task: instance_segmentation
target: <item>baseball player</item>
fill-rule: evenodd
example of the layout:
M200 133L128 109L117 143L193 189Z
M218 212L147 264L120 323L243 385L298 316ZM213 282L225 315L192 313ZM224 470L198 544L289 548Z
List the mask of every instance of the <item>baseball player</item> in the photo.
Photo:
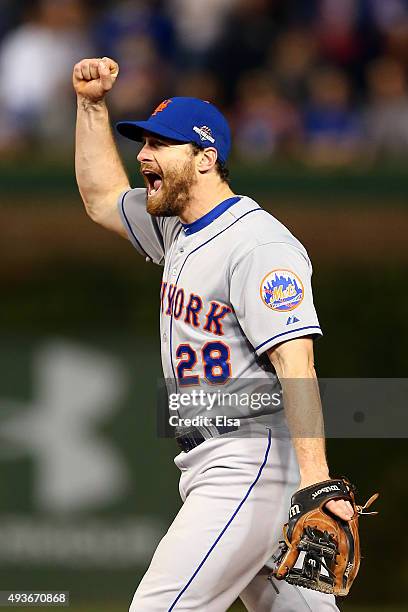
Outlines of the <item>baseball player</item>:
M184 390L219 390L246 380L260 380L264 389L283 386L284 411L270 405L256 411L250 406L230 406L224 415L211 420L208 401L169 406L180 452L174 460L181 472L180 489L183 505L158 547L130 605L130 612L158 612L177 610L225 612L239 596L249 611L337 611L334 596L268 579L266 566L279 540L293 491L330 480L321 425L321 409L313 359L313 338L322 334L312 300L310 259L301 243L279 222L251 198L233 193L228 182L226 167L230 146L230 132L226 119L211 103L193 98L174 97L163 101L146 121L122 121L116 126L120 134L143 144L137 158L146 188L132 190L112 137L105 95L114 85L120 68L112 59L84 59L74 67L73 80L78 102L76 137L76 177L87 213L94 221L128 239L143 257L163 267L161 294L161 345L164 376L172 384L171 401ZM352 519L353 509L346 499L331 499L326 505L330 512L344 521ZM284 387L287 380L302 381L306 384ZM316 424L317 436L308 429L311 423ZM315 496L328 489L320 487Z

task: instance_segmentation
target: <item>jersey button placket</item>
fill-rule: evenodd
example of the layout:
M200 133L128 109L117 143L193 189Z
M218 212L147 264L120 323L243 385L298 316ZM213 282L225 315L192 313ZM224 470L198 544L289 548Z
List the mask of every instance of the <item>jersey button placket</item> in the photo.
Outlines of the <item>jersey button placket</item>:
M187 255L185 246L183 246L185 239L185 235L180 235L178 239L178 243L170 264L171 283L175 284L175 283L179 284L180 280L179 275ZM169 335L164 339L162 336L164 344L168 342L170 358L174 375L175 377L174 363L176 360L172 353L175 348L174 345L174 335L177 334L175 327L177 322L174 318L173 308L170 317Z

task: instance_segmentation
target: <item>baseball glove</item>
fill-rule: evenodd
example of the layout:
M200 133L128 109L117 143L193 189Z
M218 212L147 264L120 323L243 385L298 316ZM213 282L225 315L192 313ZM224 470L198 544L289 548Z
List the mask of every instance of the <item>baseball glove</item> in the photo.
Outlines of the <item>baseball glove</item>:
M360 561L360 548L358 528L359 515L377 514L377 512L365 512L378 497L377 492L362 506L356 505L354 497L356 488L345 479L341 478L322 482L297 491L292 497L288 523L284 524L283 533L284 539L273 557L274 565L270 578L284 579L291 584L339 596L347 595L359 569ZM350 502L354 510L354 517L348 521L342 520L324 507L329 500L345 499ZM294 567L301 552L304 552L303 566Z

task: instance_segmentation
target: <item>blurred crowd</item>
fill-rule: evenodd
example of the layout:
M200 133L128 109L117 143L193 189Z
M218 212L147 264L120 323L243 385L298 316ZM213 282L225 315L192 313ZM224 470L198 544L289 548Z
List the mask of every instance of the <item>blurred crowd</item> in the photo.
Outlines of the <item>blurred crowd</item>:
M146 117L162 99L176 95L190 95L213 101L226 113L234 130L236 158L255 163L267 161L275 157L300 160L310 165L334 167L362 163L370 164L379 158L399 159L408 155L408 0L115 0L0 0L0 156L13 156L23 151L71 154L75 103L71 82L72 65L84 57L111 56L120 63L120 76L110 96L112 119Z

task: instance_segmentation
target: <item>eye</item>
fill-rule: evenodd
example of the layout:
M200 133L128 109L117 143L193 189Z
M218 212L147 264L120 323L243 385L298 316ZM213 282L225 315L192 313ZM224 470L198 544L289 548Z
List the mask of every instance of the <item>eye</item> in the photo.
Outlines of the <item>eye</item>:
M169 146L169 143L165 141L161 140L157 138L153 138L149 139L145 139L145 144L147 141L148 146L152 148L157 149L161 147L165 147Z

